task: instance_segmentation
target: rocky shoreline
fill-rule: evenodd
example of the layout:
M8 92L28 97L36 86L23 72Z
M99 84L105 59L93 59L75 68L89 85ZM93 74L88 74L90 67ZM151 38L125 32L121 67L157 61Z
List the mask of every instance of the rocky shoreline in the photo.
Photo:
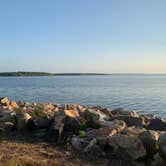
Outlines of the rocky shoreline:
M46 103L34 103L10 101L7 97L0 98L0 138L4 134L8 135L12 133L27 133L34 138L39 138L44 141L55 144L57 146L65 145L70 153L77 153L82 158L87 161L106 160L108 161L107 166L166 166L166 120L163 118L150 115L140 115L136 112L127 110L120 108L112 110L107 108L103 108L99 106L93 107L88 107L77 104L63 104L65 105ZM79 164L83 166L85 164L81 163Z

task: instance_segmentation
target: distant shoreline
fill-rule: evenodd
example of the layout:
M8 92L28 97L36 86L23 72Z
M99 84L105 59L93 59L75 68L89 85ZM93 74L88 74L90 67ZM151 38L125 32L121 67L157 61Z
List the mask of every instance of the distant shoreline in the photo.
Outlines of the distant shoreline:
M131 75L129 76L138 75L166 75L166 73L56 73L40 72L0 72L0 77L26 77L41 76L96 76L100 75L98 76L107 75Z
M111 74L99 73L55 73L39 72L1 72L0 75L0 77L17 77L26 76L30 77L35 76L75 76L90 75L109 75Z

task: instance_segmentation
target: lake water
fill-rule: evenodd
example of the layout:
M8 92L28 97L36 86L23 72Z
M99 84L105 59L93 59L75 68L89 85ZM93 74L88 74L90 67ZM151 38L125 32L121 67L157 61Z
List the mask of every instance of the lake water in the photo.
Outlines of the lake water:
M44 77L0 77L0 96L6 96L13 100L23 100L31 102L37 101L42 102L65 103L78 103L84 105L93 106L100 105L106 107L113 108L117 108L122 107L126 109L134 110L138 111L142 113L151 113L166 117L166 75L110 75L104 76L66 76Z

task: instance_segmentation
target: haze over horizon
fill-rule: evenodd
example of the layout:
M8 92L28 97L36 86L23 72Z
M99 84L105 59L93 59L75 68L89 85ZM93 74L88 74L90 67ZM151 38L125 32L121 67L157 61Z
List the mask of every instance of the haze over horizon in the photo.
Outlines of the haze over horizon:
M56 73L166 73L166 20L166 1L162 0L95 0L28 0L8 0L0 2L0 53L0 72L23 71L40 71Z

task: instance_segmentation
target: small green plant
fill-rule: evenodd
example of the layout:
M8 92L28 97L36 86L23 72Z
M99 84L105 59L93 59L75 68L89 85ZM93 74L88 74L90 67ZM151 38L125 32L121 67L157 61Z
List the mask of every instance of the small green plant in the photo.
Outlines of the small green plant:
M81 137L85 137L86 136L86 132L82 130L79 131L79 136Z
M39 118L46 118L47 117L47 113L45 111L43 106L35 106L34 110L32 112L32 117Z

